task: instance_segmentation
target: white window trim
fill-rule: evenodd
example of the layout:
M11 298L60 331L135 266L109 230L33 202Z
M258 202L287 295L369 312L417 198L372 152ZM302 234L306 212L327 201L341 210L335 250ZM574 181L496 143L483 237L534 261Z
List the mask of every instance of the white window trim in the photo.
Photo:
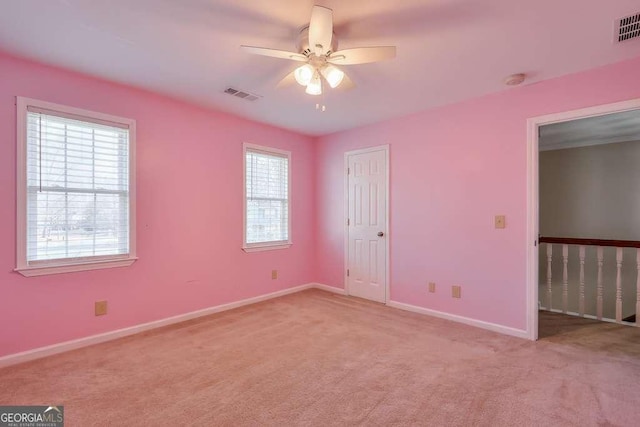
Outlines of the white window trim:
M135 156L136 152L135 135L136 124L135 120L110 115L23 97L17 97L17 149L16 178L17 182L16 251L16 267L15 271L27 277L100 269L129 266L137 260L136 251L136 211ZM26 218L27 204L27 107L35 107L78 117L85 117L90 121L101 121L128 126L129 132L129 254L121 257L97 257L88 259L54 262L45 262L35 265L29 265L27 261L27 222Z
M246 252L258 252L262 251L286 249L292 246L292 213L291 172L292 167L291 158L291 152L283 150L244 142L243 145L243 167L242 171L243 177L243 241L242 250ZM288 187L288 241L283 241L271 242L247 243L247 208L246 177L246 154L248 149L281 156L286 156L288 160L288 170L287 181Z

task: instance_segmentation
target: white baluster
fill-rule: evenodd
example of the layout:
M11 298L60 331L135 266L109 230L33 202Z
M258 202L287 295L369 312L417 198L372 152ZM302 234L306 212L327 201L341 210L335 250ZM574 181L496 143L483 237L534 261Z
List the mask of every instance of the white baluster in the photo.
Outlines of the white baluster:
M579 295L579 312L580 316L584 316L585 306L585 275L584 271L585 261L585 246L580 245L579 250L580 270Z
M563 313L567 314L568 302L568 244L563 244L562 248L563 270L563 278L562 305L563 303L562 309Z
M550 312L552 308L552 256L553 248L552 243L546 243L547 263L547 308Z
M622 322L622 299L621 276L621 271L623 259L623 248L616 248L616 263L617 267L616 284L616 322Z
M600 321L602 319L603 311L603 275L602 270L604 258L602 246L597 246L597 262L598 266L597 277L597 308L596 306L597 313L597 317Z
M636 326L640 326L640 248L638 248L637 251L637 260L636 258L637 266L637 274L636 293L637 291L636 298L636 309L635 313L636 317Z

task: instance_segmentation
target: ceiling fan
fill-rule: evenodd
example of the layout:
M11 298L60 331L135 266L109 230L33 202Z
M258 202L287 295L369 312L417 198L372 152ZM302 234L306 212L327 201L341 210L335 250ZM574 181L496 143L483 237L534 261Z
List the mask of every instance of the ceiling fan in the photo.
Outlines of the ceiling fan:
M337 38L333 31L333 13L331 9L317 5L313 6L310 23L301 30L298 40L297 52L292 52L261 47L248 46L244 45L240 48L248 53L296 61L305 63L283 79L281 83L287 81L292 77L301 85L306 87L306 93L313 95L322 95L323 80L332 88L336 88L344 81L350 80L338 66L370 63L394 58L396 54L396 46L386 46L366 47L337 50Z

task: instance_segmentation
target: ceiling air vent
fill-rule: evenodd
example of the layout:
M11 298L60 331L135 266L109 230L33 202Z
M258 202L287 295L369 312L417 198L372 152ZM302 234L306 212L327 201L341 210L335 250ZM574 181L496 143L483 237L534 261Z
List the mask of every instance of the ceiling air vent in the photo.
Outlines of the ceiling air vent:
M244 99L248 101L253 101L257 100L262 97L261 96L253 94L230 87L229 87L223 92L233 96L234 96L238 98Z
M633 15L619 19L616 23L614 36L617 42L621 42L632 39L636 38L640 38L640 12Z

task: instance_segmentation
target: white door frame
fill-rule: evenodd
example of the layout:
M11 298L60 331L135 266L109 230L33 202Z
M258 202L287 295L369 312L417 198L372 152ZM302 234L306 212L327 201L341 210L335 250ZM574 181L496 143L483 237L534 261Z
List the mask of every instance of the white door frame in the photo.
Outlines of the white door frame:
M390 298L390 237L389 239L390 209L390 175L389 144L344 152L344 215L343 219L344 229L344 279L345 293L349 296L349 283L347 275L347 270L349 267L349 228L347 221L349 214L348 161L350 155L362 154L377 151L385 151L385 168L386 176L385 178L386 186L385 209L386 213L385 236L385 249L386 253L385 262L385 304L389 304Z
M619 102L580 109L530 118L527 122L528 135L527 150L527 243L527 264L526 268L527 280L527 336L532 340L538 340L538 251L537 242L539 230L539 190L538 186L539 172L539 126L610 114L640 109L640 98L627 101Z

